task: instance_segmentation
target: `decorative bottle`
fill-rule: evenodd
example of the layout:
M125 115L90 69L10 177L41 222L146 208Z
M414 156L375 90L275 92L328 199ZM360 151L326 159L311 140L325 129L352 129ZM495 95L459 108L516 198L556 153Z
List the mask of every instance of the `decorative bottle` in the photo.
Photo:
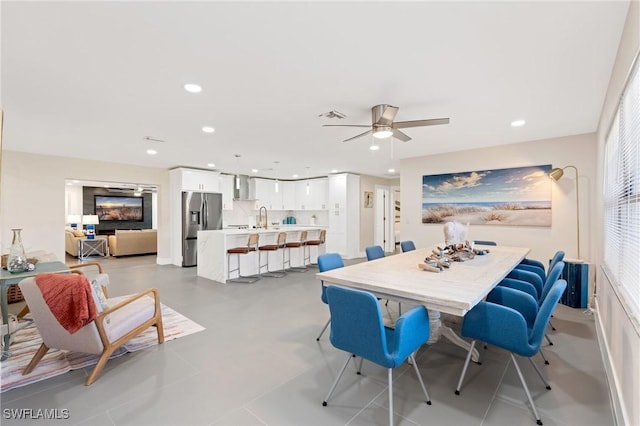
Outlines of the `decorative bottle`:
M25 272L27 265L27 259L21 237L21 229L12 229L13 234L12 241L10 249L7 260L7 270L11 273L16 273Z

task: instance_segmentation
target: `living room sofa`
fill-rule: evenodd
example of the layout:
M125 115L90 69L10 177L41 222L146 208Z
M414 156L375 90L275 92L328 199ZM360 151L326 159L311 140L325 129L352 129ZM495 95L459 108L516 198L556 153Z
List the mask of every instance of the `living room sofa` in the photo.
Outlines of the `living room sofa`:
M108 239L109 249L110 256L121 256L157 253L157 231L153 229L145 229L143 230L116 230L114 235L110 235Z

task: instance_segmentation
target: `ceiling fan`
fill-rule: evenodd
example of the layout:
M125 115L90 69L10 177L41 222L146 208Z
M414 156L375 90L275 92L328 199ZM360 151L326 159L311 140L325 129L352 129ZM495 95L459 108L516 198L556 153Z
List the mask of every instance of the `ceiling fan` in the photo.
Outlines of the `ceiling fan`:
M427 119L423 120L405 121L395 122L393 121L399 109L400 108L386 104L382 104L371 107L372 117L372 125L323 125L323 127L371 127L367 131L345 140L344 142L350 141L367 135L371 133L377 138L386 138L390 136L405 142L411 140L410 137L398 129L445 124L449 124L449 118Z

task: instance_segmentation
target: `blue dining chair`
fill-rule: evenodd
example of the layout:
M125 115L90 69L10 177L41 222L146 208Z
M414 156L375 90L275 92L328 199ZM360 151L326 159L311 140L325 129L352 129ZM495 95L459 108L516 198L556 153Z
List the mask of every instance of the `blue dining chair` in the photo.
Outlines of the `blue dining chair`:
M385 257L385 254L383 248L379 245L372 245L374 246L369 246L365 249L367 260L369 261Z
M528 259L526 258L522 260L520 264L516 266L516 269L523 270L535 273L541 278L543 282L546 281L547 275L545 272L545 268L542 262L532 259ZM565 255L564 251L557 251L554 255L549 265L548 272L554 267L557 262L563 261Z
M557 261L550 270L543 283L538 274L525 270L515 269L509 273L507 277L500 282L498 286L505 286L519 290L529 294L536 299L539 307L545 299L550 288L559 278L563 270L565 265L563 261ZM550 364L541 350L540 352L541 355L546 365ZM554 344L545 332L545 337L550 346ZM549 325L554 331L555 329L549 320Z
M497 246L497 243L493 241L485 240L474 240L474 244L484 245L493 246Z
M381 309L376 297L372 293L360 290L331 285L326 290L332 321L330 340L335 348L348 352L349 355L338 376L331 387L323 402L324 407L330 398L353 355L363 358L388 369L389 424L393 426L393 369L410 359L426 398L426 404L431 405L430 399L416 363L414 354L429 338L430 333L428 312L424 306L418 306L407 312L396 320L394 329L384 326Z
M339 253L326 253L318 256L317 260L319 272L324 272L335 269L339 268L344 267L344 263L342 257ZM326 287L323 280L321 283L321 289L322 287L321 300L326 304L328 304L326 293ZM318 342L322 336L329 325L331 321L331 316L316 339Z
M498 291L505 294L511 293L510 306L506 306L486 301L481 301L465 315L462 326L461 335L473 339L455 392L458 396L467 370L476 341L482 341L504 349L510 352L510 356L530 404L538 425L543 424L538 413L523 375L519 367L514 354L527 357L548 390L552 389L536 365L531 358L539 351L544 334L552 313L566 288L567 284L565 280L557 280L551 287L541 306L536 310L537 301L531 296L514 289L505 288Z
M407 241L403 241L400 243L401 251L402 252L404 253L405 252L416 250L416 248L413 242L414 241L408 240Z

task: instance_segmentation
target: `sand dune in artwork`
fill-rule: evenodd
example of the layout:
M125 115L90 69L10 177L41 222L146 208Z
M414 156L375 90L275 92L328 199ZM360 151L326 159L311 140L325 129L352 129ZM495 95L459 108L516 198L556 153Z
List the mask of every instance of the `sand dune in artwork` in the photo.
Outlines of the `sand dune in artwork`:
M505 208L498 206L493 208L473 207L458 207L450 205L443 205L436 208L423 209L422 223L442 223L454 221L476 225L497 225L550 227L552 218L550 208L516 208L513 206L504 206Z

